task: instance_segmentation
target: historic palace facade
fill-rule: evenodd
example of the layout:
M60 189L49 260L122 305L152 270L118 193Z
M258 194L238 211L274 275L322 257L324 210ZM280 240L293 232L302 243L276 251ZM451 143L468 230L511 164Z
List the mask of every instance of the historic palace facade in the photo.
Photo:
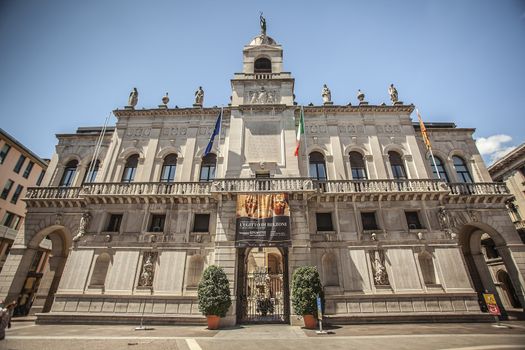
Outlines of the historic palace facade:
M137 322L143 313L146 322L205 322L197 307L196 288L204 267L214 264L223 267L230 279L234 303L223 324L250 322L295 322L288 289L293 270L302 265L318 266L326 297L326 317L337 322L485 319L489 317L478 297L485 290L495 293L502 310L516 309L499 293L487 262L487 251L498 256L507 271L517 301L524 306L525 247L507 213L506 202L512 197L504 183L493 183L472 138L474 129L458 128L452 123L427 124L437 166L433 167L417 124L410 119L415 106L397 101L397 91L391 90L392 104L370 105L362 92L354 105L334 105L327 87L323 92L323 104L300 107L294 103L294 77L282 69L283 48L265 33L265 29L243 49L243 72L233 74L231 102L222 111L221 127L210 154L205 151L222 108L203 108L203 90L198 90L193 108L168 108L167 99L156 109L134 109L139 94L134 90L128 107L115 110L116 126L105 128L79 128L76 133L58 135L58 144L41 187L31 189L27 195L28 214L0 276L0 297L18 298L45 242L51 243L50 258L27 312L36 313L38 322ZM305 120L298 156L293 155L302 112Z

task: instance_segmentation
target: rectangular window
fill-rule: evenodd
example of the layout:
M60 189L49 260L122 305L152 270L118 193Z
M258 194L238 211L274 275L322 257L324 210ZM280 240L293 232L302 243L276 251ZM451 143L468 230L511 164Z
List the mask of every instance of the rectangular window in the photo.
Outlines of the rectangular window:
M163 232L164 230L165 219L165 215L163 214L153 214L151 218L151 222L149 232Z
M0 198L5 199L3 200L7 199L7 198L14 183L12 180L8 179L3 189L1 195L0 193Z
M20 155L20 156L13 170L15 173L19 173L26 159L27 158L23 155Z
M378 230L379 228L377 224L375 212L361 212L361 221L362 219L363 230Z
M11 148L11 146L7 144L4 144L4 145L0 151L0 164L4 164L3 163L9 152Z
M111 214L109 220L106 232L119 232L121 223L122 222L123 214Z
M36 183L36 186L40 186L44 177L45 173L45 170L42 170L40 174Z
M210 214L195 214L194 219L194 223L193 232L209 232L209 228Z
M21 217L15 214L10 212L6 212L2 221L2 225L16 230L20 221Z
M27 179L29 177L33 167L34 166L34 162L30 161L29 162L23 174L23 177Z
M317 232L318 231L334 231L333 227L332 218L332 214L330 213L316 213Z
M418 212L416 211L406 211L405 214L407 222L408 228L411 229L421 229L423 228L420 222Z
M11 203L16 204L22 192L24 187L21 185L17 185L16 189L12 197L11 202Z

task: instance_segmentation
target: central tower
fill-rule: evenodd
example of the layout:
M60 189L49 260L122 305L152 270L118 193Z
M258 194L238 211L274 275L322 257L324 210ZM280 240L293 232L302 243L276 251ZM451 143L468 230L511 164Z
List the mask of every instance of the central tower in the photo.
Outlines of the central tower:
M243 68L241 73L235 73L231 83L232 89L230 131L229 133L226 177L238 177L269 176L273 177L294 176L299 176L298 162L293 153L295 146L295 127L294 80L289 72L283 72L283 49L275 40L266 34L266 21L261 16L261 33L255 37L243 48Z

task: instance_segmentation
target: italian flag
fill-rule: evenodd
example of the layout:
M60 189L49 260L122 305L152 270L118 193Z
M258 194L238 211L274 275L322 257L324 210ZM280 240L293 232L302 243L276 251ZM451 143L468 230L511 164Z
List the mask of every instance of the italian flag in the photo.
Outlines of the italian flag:
M302 136L304 133L304 112L302 107L301 106L300 115L300 119L297 131L296 142L296 148L294 152L294 156L298 156L301 138L301 134Z

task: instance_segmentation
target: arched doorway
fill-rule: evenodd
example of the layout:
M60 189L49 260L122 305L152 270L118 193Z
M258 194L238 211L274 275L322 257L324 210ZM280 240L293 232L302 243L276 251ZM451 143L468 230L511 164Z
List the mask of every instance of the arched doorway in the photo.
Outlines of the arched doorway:
M287 248L265 247L257 248L239 248L238 258L237 293L238 297L237 310L237 323L285 323L289 322L289 292L288 285Z
M15 294L11 297L17 299L18 303L13 316L21 316L50 311L65 265L67 258L69 247L71 243L70 236L64 227L56 225L43 230L33 237L25 250L20 264L11 288L10 294Z
M497 270L503 267L508 271L515 271L514 273L519 273L513 263L504 258L502 253L505 248L505 241L501 235L487 225L479 223L465 224L459 232L459 241L474 289L478 295L478 300L481 311L488 312L482 294L487 292L495 295L496 300L499 306L503 317L507 317L506 306L509 307L509 303L504 303L501 295L499 295L496 285L497 281ZM509 288L516 290L510 277L504 282L508 283ZM515 280L520 280L517 276Z
M504 303L507 306L511 308L521 308L521 304L519 300L513 285L507 272L501 269L497 273L496 275L499 286L503 292L502 298Z

